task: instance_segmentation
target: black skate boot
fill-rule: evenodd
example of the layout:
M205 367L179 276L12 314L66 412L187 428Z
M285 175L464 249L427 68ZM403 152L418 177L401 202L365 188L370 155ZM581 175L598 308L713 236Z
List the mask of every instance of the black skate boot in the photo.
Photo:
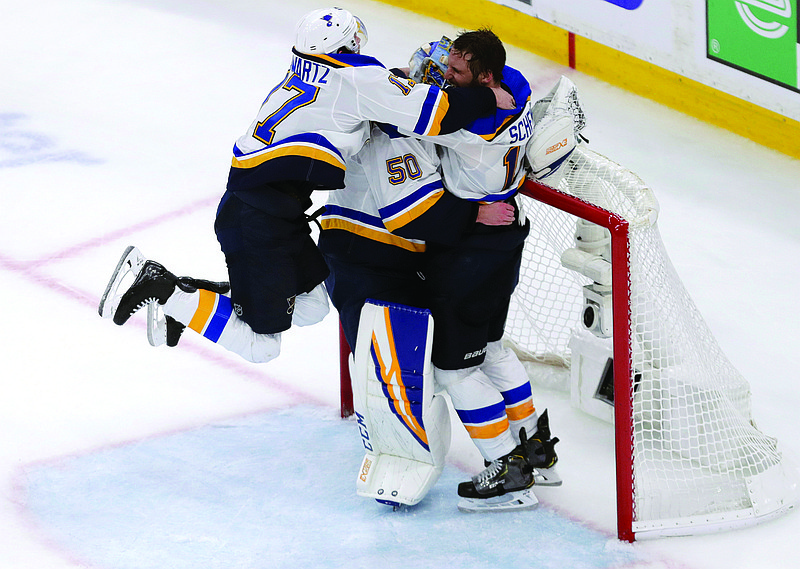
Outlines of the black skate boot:
M471 481L460 483L458 487L458 495L462 497L483 499L502 495L508 492L530 488L535 483L531 469L520 445L510 453L491 462L485 470L473 477Z
M142 267L131 286L120 296L119 302L113 314L114 324L121 325L125 324L131 315L151 302L157 302L163 306L172 294L178 281L177 277L160 264L151 260L147 260Z
M179 340L186 326L169 316L165 316L166 334L166 345L169 347L173 347L177 346Z
M546 409L537 421L537 431L527 442L527 455L531 465L535 470L536 485L545 486L560 486L563 482L554 467L558 460L554 447L560 440L556 437L551 437L548 413Z
M101 298L98 309L99 315L103 318L112 318L116 312L122 293L119 292L120 289L126 290L129 285L123 284L132 282L141 271L146 261L146 259L137 248L133 246L129 246L124 251L113 273Z
M458 495L462 498L458 505L460 510L469 512L502 509L522 509L536 507L538 500L531 490L535 482L533 471L527 456L527 442L524 427L520 432L521 443L512 452L489 463L486 469L467 482L460 483L458 487Z
M126 323L130 316L144 306L148 305L147 329L149 342L154 346L166 343L170 346L176 346L185 327L183 324L162 313L159 309L173 293L176 286L183 291L189 293L195 292L199 289L205 289L218 294L227 294L230 290L230 284L226 282L218 282L188 277L177 277L155 261L147 260L135 246L129 246L123 253L113 273L99 304L98 312L102 318L112 318L115 323L119 325Z

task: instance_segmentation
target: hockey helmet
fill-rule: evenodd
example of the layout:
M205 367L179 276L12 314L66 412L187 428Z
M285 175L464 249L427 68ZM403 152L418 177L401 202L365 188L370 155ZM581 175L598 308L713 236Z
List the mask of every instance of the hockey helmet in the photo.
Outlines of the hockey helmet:
M366 27L360 19L347 10L339 8L327 8L313 11L305 15L297 25L296 32L295 49L301 53L308 54L328 54L337 52L341 48L345 48L354 53L360 53L360 49L367 43L368 37Z

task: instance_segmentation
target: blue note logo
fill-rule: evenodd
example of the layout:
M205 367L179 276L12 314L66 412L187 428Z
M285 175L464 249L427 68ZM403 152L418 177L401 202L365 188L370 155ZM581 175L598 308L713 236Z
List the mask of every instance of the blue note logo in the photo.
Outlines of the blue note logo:
M605 0L605 1L623 8L629 10L634 10L640 7L644 0Z
M0 168L11 168L20 167L47 162L70 162L85 165L93 165L101 163L102 161L75 150L60 148L57 143L46 134L25 128L24 123L28 120L25 115L18 113L0 113Z

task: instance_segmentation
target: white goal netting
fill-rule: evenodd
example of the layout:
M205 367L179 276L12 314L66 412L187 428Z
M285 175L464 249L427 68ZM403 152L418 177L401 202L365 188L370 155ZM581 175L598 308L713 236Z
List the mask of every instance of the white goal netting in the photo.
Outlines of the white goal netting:
M658 204L651 190L635 174L580 144L558 174L559 178L550 182L554 188L586 203L586 207L610 211L628 222L629 288L631 373L627 394L614 394L615 401L627 396L631 404L632 446L632 531L640 536L697 533L754 522L791 509L797 501L794 469L787 466L776 440L758 431L751 415L750 386L724 355L671 264L657 227ZM532 224L518 284L509 314L505 335L525 361L533 381L552 388L575 389L578 381L599 383L602 377L575 377L590 374L590 366L577 366L584 346L589 346L595 355L605 349L613 358L610 323L619 316L612 311L610 272L626 268L612 267L608 233L582 219L528 197L520 198Z

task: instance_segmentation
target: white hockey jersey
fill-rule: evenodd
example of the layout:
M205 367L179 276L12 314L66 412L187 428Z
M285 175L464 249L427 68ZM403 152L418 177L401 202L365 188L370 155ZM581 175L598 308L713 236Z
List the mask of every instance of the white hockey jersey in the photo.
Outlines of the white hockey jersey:
M346 191L331 193L321 218L322 229L341 229L378 242L395 246L413 252L423 252L425 247L423 240L405 238L391 232L411 219L425 212L445 191L438 171L439 159L433 145L409 138L392 138L391 127L372 126L370 138L360 152L349 160L346 178Z
M479 119L464 129L454 133L430 139L440 146L441 168L446 188L457 196L464 199L486 201L504 200L514 195L522 184L526 176L525 161L526 145L533 132L533 121L531 109L531 89L529 83L519 71L507 66L503 69L503 83L510 88L516 102L516 108L507 112L498 108L493 116Z
M359 151L369 134L369 119L398 125L418 135L435 135L454 131L475 118L491 112L495 107L494 95L488 90L466 89L452 96L435 87L414 82L394 75L374 58L358 54L308 55L293 50L291 67L283 81L270 92L248 130L235 143L228 189L234 191L255 189L269 182L292 180L309 181L321 187L333 189L343 187L346 161Z
M340 229L377 243L394 246L408 252L424 252L426 241L453 244L474 224L479 204L458 198L445 190L439 169L440 162L435 145L428 141L402 136L391 125L373 126L370 139L358 154L348 161L345 192L331 192L325 211L320 218L323 229ZM393 256L396 251L381 249L375 253L388 257Z
M401 248L406 251L421 252L425 250L425 239L448 243L464 232L467 223L474 223L474 216L452 196L471 201L487 201L504 200L514 195L525 179L525 148L533 130L531 107L531 89L526 79L514 69L506 67L504 71L504 83L510 87L518 106L509 112L498 109L489 117L476 120L464 129L451 134L421 140L411 137L394 136L393 127L386 125L373 127L370 140L357 155L350 159L346 181L347 191L331 193L321 220L322 229L339 229L376 242ZM405 227L415 222L414 231L404 231ZM396 129L409 135L414 134L403 129ZM437 149L434 142L446 145Z

